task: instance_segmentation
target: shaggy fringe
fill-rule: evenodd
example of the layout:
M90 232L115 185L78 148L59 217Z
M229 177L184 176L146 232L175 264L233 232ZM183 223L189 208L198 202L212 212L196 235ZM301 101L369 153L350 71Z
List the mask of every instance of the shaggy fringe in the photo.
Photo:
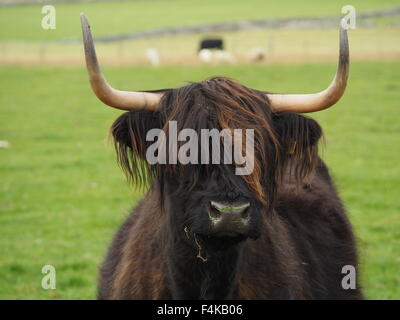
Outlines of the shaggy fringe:
M154 113L145 111L133 111L122 114L112 125L110 132L114 139L114 146L116 151L118 163L127 178L128 183L140 190L145 190L150 186L156 175L156 167L149 164L145 158L147 146L149 145L145 139L147 131L149 127L153 128L160 127L159 122L159 118L157 112Z
M280 157L283 161L283 171L288 173L298 187L305 183L309 183L309 180L315 170L318 160L318 142L322 135L322 130L316 121L295 113L291 113L279 113L274 116L275 129L277 130L282 148Z
M119 165L127 176L128 181L140 189L146 189L156 178L163 186L166 175L185 180L188 192L198 183L200 177L207 176L217 165L170 164L162 165L150 165L145 159L146 149L150 144L145 139L147 131L152 128L163 128L168 141L168 121L177 121L177 131L187 128L194 129L200 138L200 129L243 129L254 129L254 171L249 175L241 176L254 196L262 203L272 205L279 184L288 170L298 185L302 184L314 171L318 158L318 140L321 135L321 129L315 121L294 113L273 113L265 92L250 89L226 77L216 77L197 83L192 83L177 89L166 90L160 103L160 108L158 112L142 111L131 111L120 116L114 123L111 128ZM234 171L234 165L221 164L217 169ZM221 147L221 160L224 154Z

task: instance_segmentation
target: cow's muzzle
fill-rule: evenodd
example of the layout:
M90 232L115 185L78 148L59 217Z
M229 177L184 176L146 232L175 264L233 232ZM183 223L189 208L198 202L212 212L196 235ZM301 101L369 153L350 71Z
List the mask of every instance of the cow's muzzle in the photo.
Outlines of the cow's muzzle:
M250 203L236 202L222 202L210 201L210 208L208 213L211 224L211 234L217 236L226 236L230 237L241 236L247 236L249 231L250 223L250 216L248 210L250 206Z

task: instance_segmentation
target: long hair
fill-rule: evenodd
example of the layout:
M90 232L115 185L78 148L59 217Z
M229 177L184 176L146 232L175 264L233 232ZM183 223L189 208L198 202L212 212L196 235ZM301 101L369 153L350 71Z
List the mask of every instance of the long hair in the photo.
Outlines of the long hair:
M165 91L158 111L132 111L124 114L115 121L111 129L114 138L119 164L132 182L142 187L156 179L163 185L165 174L187 180L186 186L189 190L194 187L202 176L207 176L217 165L189 164L160 164L150 165L145 159L146 148L150 144L145 141L146 130L154 128L162 128L168 140L168 131L169 121L176 121L178 131L189 128L195 130L199 137L201 129L227 129L231 131L235 129L254 129L254 168L250 174L241 176L251 193L262 203L272 205L278 184L289 166L299 184L314 168L317 158L317 150L310 140L305 118L301 116L291 116L289 121L279 122L279 114L274 114L271 109L269 101L264 92L248 88L231 79L224 77L214 77L204 81L192 83L182 87ZM219 169L232 171L235 165L220 164Z

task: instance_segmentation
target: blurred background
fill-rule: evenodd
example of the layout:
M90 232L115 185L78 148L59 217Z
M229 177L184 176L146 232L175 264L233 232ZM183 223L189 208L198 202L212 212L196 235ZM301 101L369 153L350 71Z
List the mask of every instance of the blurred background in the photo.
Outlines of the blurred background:
M330 168L346 206L357 236L361 266L361 280L367 299L400 299L400 112L400 5L397 0L355 0L351 1L285 0L202 0L66 1L0 0L0 299L92 299L96 297L97 270L113 234L143 193L128 186L122 173L117 166L113 148L106 138L111 123L121 112L107 108L96 99L90 90L84 65L79 13L84 12L90 21L100 62L110 83L119 89L132 90L178 87L190 81L199 81L215 75L229 76L250 87L269 91L290 93L319 91L327 86L335 72L338 53L338 27L344 5L353 5L356 11L356 28L349 31L351 62L349 85L345 95L335 107L312 115L324 128L326 145L320 153ZM55 290L42 290L42 267L48 263L56 268L57 286ZM45 4L55 7L55 29L43 29L42 23L49 25ZM200 47L203 39L218 40L220 49Z

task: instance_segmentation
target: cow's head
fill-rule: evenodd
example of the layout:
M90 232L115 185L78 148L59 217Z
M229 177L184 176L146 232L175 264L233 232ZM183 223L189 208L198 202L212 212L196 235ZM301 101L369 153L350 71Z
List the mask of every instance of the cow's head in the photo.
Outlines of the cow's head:
M322 134L321 129L314 120L304 117L300 113L318 111L329 107L339 100L345 89L349 68L347 32L341 26L339 66L335 78L329 87L321 92L313 94L273 94L248 88L228 78L218 77L196 83L192 83L180 88L154 91L126 92L113 89L103 78L97 60L91 34L86 18L82 15L82 22L86 59L90 82L97 97L107 105L128 111L117 119L111 127L120 164L131 180L142 185L152 181L159 192L162 205L168 212L175 228L183 237L192 238L213 249L223 249L248 237L256 239L260 234L260 226L265 216L272 213L276 192L280 182L289 175L297 185L301 185L312 171L317 161L317 143ZM163 149L166 153L165 163L149 163L149 149L161 140L165 142L164 149L158 147L157 157ZM212 138L208 137L208 144L203 144L202 133L205 129L218 131L221 135L219 149L214 148ZM192 163L183 163L171 154L186 156L194 150L180 149L189 141L197 147L197 153L191 155ZM238 175L238 169L249 164L237 161L235 144L241 145L246 161L250 162L250 170ZM164 134L156 139L150 133L157 129ZM220 155L220 162L214 163L211 157L216 154ZM241 140L234 135L235 130L242 130ZM230 139L221 134L224 129L231 134ZM224 161L226 153L231 155L231 163ZM176 152L170 147L178 139ZM208 164L203 160L206 155L210 155ZM249 129L253 130L252 138L248 139ZM176 133L170 129L174 121ZM174 135L185 132L180 139ZM194 133L198 139L190 139Z

